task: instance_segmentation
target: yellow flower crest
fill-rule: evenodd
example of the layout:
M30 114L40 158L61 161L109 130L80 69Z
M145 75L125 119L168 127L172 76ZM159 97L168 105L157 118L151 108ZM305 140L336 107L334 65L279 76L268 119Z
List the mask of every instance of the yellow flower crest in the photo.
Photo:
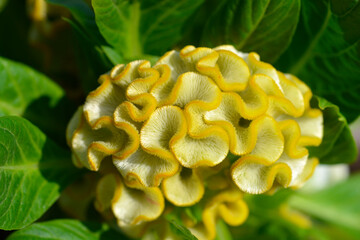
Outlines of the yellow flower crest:
M183 220L195 236L201 239L212 239L216 236L215 227L216 220L221 218L230 225L241 225L248 215L248 209L242 198L243 193L257 194L264 193L279 187L300 187L312 174L318 163L318 159L308 158L307 146L318 146L321 142L323 131L322 111L310 107L311 92L308 86L294 76L281 73L268 63L262 62L256 53L243 53L226 44L213 49L200 47L188 46L179 51L170 51L160 58L153 67L148 61L141 60L115 66L110 72L101 76L99 80L101 85L87 96L85 104L79 108L69 123L67 131L67 141L72 150L74 165L105 173L96 186L96 207L99 211L113 214L120 228L129 235L142 234L163 220L165 205L186 207L197 204L202 210L202 222L194 223L185 216ZM106 160L110 159L113 169L101 171ZM161 234L165 238L169 231L164 230Z

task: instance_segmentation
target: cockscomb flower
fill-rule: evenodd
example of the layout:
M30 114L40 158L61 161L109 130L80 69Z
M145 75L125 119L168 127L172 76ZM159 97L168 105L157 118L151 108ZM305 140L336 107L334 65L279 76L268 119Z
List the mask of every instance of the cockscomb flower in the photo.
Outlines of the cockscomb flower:
M184 215L183 220L195 236L201 239L213 239L216 235L214 224L219 218L231 225L239 225L244 222L248 214L247 206L242 199L243 193L257 194L264 193L277 187L299 187L310 177L318 161L308 157L306 146L316 146L320 144L323 133L322 111L310 107L311 91L305 84L294 76L281 73L269 64L260 61L259 55L255 53L241 53L231 46L220 46L213 49L188 46L179 51L169 51L152 66L149 61L141 60L115 66L110 72L99 77L100 86L89 94L84 105L78 109L68 126L67 139L73 153L73 160L75 164L103 174L96 187L96 208L106 216L114 215L121 230L136 238L163 220L165 208L196 206L202 210L202 220L196 223ZM112 168L103 169L104 162L110 160ZM164 225L161 236L169 234Z

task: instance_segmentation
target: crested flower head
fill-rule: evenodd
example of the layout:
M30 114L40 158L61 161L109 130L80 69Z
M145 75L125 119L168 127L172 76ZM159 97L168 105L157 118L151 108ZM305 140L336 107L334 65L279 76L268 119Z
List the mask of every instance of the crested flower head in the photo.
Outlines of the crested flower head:
M169 51L152 66L149 61L141 60L115 66L110 72L99 77L100 86L89 94L84 105L78 109L68 126L67 135L68 143L72 150L74 163L94 171L101 170L106 160L111 158L113 169L102 171L104 176L96 185L96 206L99 211L112 213L123 232L143 234L152 222L161 221L166 199L169 205L185 207L196 205L202 209L202 221L195 223L184 219L192 233L203 239L213 239L216 234L214 225L219 218L231 225L238 225L244 222L249 211L242 198L243 193L260 194L278 187L300 187L311 175L317 163L317 159L308 158L307 146L316 146L320 144L323 132L322 114L320 110L311 108L309 102L312 96L310 89L293 75L281 73L268 63L262 62L256 53L241 53L231 46L221 46L213 49L188 46L179 51ZM163 230L162 235L167 235L168 231Z

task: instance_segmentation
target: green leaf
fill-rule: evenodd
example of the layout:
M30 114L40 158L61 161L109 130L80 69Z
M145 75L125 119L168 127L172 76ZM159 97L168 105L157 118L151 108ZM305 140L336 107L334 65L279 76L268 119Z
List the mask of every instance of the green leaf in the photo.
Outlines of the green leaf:
M360 207L359 203L360 199L360 173L352 176L347 180L316 193L307 194L301 193L294 195L290 198L289 203L291 206L326 221L359 231L360 231Z
M92 222L81 222L77 220L64 219L60 219L39 223L35 223L25 228L15 232L8 237L7 240L31 240L35 239L52 240L61 240L65 239L78 240L84 240L117 239L127 239L125 236L110 229L108 225Z
M360 71L360 48L359 25L360 5L358 2L355 8L348 8L346 3L342 1L331 1L338 4L333 5L333 10L344 15L338 16L331 11L330 3L324 0L320 1L304 1L302 3L301 17L295 34L292 43L276 64L277 67L283 71L293 73L308 84L316 95L323 97L339 106L341 111L350 122L357 118L360 112L360 106L358 103L360 100L360 83L359 79Z
M9 115L22 115L31 102L41 97L47 97L50 99L49 106L55 106L64 93L60 87L44 75L36 71L25 65L0 57L0 116Z
M310 156L319 158L321 163L326 164L346 163L350 163L355 161L357 156L357 149L355 141L351 133L350 129L344 116L340 112L338 107L322 98L316 96L314 105L322 110L323 114L324 122L324 134L322 142L319 147L309 147Z
M223 44L232 44L238 49L246 52L253 51L258 52L263 60L271 62L277 59L290 43L292 37L294 33L298 20L300 9L300 0L261 0L257 1L247 0L227 0L225 1L218 1L218 6L212 14L207 22L203 31L202 44L208 46L212 47Z
M5 116L0 118L0 183L0 229L9 230L23 228L39 218L57 199L64 188L79 175L79 170L72 165L71 158L69 152L60 148L50 140L36 127L26 120L22 118L14 116Z
M170 214L172 213L165 215L166 220L169 222L171 229L177 236L181 237L181 239L192 240L197 240L197 238L184 226L179 218L174 214Z
M183 26L185 22L189 17L204 0L191 0L175 1L166 0L136 1L114 0L93 0L92 4L95 12L96 22L103 36L110 45L119 53L127 59L131 59L145 54L162 55L165 51L170 49L175 43L181 39Z

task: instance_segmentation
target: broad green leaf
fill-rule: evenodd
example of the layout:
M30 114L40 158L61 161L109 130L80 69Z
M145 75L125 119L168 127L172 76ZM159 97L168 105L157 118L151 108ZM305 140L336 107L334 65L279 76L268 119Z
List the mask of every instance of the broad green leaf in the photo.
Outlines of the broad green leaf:
M185 22L189 17L204 0L192 0L175 1L165 0L137 1L115 0L93 0L92 4L95 12L96 22L102 35L111 46L126 59L131 59L146 54L161 55L166 51L173 47L174 44L181 39L182 29Z
M296 208L316 217L348 228L352 228L355 230L360 231L360 207L359 203L360 199L360 173L352 176L347 180L316 193L307 194L301 193L294 195L290 198L289 203L292 207Z
M171 229L173 232L174 233L182 239L189 240L197 240L197 238L183 225L181 221L178 217L177 215L170 213L165 216L166 220L169 222Z
M39 218L57 199L64 187L79 175L79 170L72 165L70 154L56 145L50 140L36 127L26 120L22 118L14 116L5 116L0 118L0 220L0 229L9 230L23 228Z
M263 60L272 62L277 59L290 43L292 37L294 33L298 20L300 9L300 0L261 0L257 1L247 0L227 0L225 1L218 1L218 5L211 15L207 22L203 31L202 41L202 45L213 47L222 44L232 44L238 49L246 52L253 51L258 52Z
M360 83L359 79L360 71L360 45L359 28L353 25L360 26L360 19L355 16L360 16L360 5L358 2L356 7L343 9L339 5L347 6L346 2L333 0L338 4L332 6L338 13L342 13L340 17L336 16L331 10L329 2L325 0L319 1L304 1L302 3L301 17L295 34L292 43L276 64L281 70L295 74L309 85L315 94L325 98L339 106L341 111L350 122L357 118L360 112L360 106L358 103L360 100Z
M320 162L324 164L350 163L356 160L357 154L357 149L355 141L352 135L346 120L344 116L340 112L338 107L322 98L316 96L315 106L320 108L323 112L324 124L324 134L322 142L319 147L309 147L310 155L311 156L319 158Z
M54 106L64 94L61 88L44 75L36 71L25 65L0 57L0 116L9 115L22 115L31 102L41 97L46 97L50 99L49 106Z
M120 233L114 231L110 229L108 225L92 222L81 222L77 220L64 219L60 219L39 223L35 223L25 228L15 232L8 237L7 240L31 240L35 239L52 240L61 240L65 239L78 240L84 240L117 239L128 239Z

